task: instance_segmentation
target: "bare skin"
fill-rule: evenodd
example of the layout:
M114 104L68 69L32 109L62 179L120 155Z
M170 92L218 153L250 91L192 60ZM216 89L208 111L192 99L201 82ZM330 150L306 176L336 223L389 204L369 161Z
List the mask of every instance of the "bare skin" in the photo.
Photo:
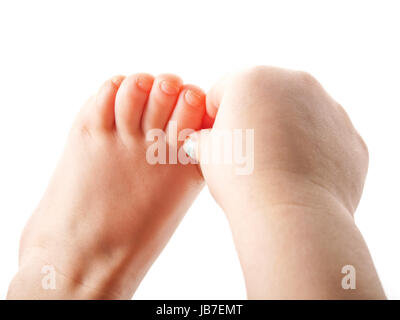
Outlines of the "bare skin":
M205 118L204 93L195 86L183 86L180 79L171 75L163 75L154 80L151 75L137 74L125 79L118 77L106 82L96 95L89 100L74 124L63 156L46 193L24 231L20 248L20 269L9 287L8 299L113 299L130 298L151 264L165 245L185 212L203 185L203 180L195 165L149 165L145 155L149 144L144 134L155 127L170 132L171 120L178 121L178 131L185 128L200 129L202 123L214 122L212 130L197 138L206 148L217 129L255 129L254 172L250 175L236 175L233 165L217 165L201 163L201 170L215 199L227 214L243 269L249 298L310 299L377 299L385 297L367 248L353 220L353 215L361 196L368 165L368 153L365 145L342 108L328 95L314 78L304 73L266 67L259 67L227 77L216 84L207 96L207 114ZM341 287L342 269L346 265L353 265L357 272L357 290L345 290ZM58 273L56 290L44 290L42 286L42 267L52 265ZM196 155L201 159L202 149Z
M213 129L193 136L198 146L196 157L200 159L202 172L210 190L218 204L223 208L229 220L244 273L249 299L383 299L385 296L366 245L354 222L353 216L360 199L368 166L368 150L342 107L330 97L313 77L305 73L267 67L256 67L249 70L228 76L216 84L207 96L207 112L210 118L215 118ZM254 129L254 172L250 175L236 175L234 165L202 163L203 148L211 149L210 144L217 129ZM341 272L344 265L353 265L356 271L356 290L343 290L341 283L344 276Z
M131 297L150 266L167 242L184 214L203 186L203 180L196 165L189 164L151 165L146 160L146 151L151 142L146 141L145 134L148 130L156 128L168 131L172 120L177 121L178 131L185 128L200 129L205 109L205 96L200 88L190 85L183 85L181 79L173 75L165 74L155 78L147 74L136 74L126 78L119 76L105 82L97 94L88 101L78 116L70 134L64 153L42 200L26 226L21 239L19 269L9 288L8 299L126 299ZM42 286L42 268L48 264L56 269L56 290L45 290ZM167 141L176 146L176 141Z

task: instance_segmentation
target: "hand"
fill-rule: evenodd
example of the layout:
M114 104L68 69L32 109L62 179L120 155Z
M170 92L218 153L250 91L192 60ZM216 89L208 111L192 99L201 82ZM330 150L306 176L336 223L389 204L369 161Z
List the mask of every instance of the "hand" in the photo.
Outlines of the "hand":
M264 299L373 299L385 297L366 245L353 220L353 215L361 196L368 165L368 150L342 107L330 97L316 80L307 73L268 67L257 67L224 78L213 87L207 97L207 113L211 119L215 119L212 129L198 132L185 144L194 146L194 157L200 160L201 170L211 192L228 217L244 274L249 298ZM349 265L356 271L357 290L347 290L341 285L343 277L342 268ZM231 163L220 155L231 155L230 150L235 155ZM232 132L231 139L227 133Z
M295 203L312 206L321 204L321 198L339 202L350 214L354 213L361 196L368 165L368 152L365 144L355 129L343 108L327 94L317 80L307 73L268 67L256 67L224 78L213 87L207 97L207 112L210 117L215 119L212 129L194 137L199 140L198 156L205 153L205 147L212 150L211 141L216 141L216 132L228 129L254 129L254 154L246 154L249 161L254 157L254 171L249 175L237 174L237 163L231 165L200 162L202 171L211 192L222 207L240 208L244 204L247 208L250 200L253 205L268 203ZM252 151L248 145L247 151Z

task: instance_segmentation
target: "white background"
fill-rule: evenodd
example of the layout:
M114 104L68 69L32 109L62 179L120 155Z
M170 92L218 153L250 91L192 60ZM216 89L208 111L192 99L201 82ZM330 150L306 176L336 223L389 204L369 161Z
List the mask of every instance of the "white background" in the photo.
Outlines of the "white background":
M356 127L367 142L370 152L370 169L364 194L356 216L357 222L368 244L385 289L390 298L400 298L400 150L400 61L400 5L398 1L217 1L97 1L30 1L0 0L0 273L0 297L5 297L9 281L17 269L18 240L24 224L39 200L60 154L71 123L80 106L106 78L116 74L127 74L142 71L157 74L165 72L178 73L185 80L209 89L214 81L225 73L251 65L264 64L306 70L316 76L329 92L346 108ZM135 298L211 298L245 298L244 284L228 226L223 214L205 189L190 210L165 250L149 272L136 294Z

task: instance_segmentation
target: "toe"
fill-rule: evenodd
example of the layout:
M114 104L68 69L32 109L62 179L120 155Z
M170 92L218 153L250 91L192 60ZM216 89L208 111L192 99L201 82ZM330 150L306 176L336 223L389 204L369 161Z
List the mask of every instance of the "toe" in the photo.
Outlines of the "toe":
M155 79L143 117L142 122L142 127L145 134L148 130L156 128L163 129L165 128L169 118L176 103L182 86L182 80L177 76L169 74L164 74L159 76Z
M205 93L199 88L192 85L185 85L180 94L175 108L171 116L166 129L168 142L173 145L176 145L178 141L170 141L171 139L175 140L175 134L171 133L171 130L177 130L179 143L182 143L185 137L180 137L178 133L184 134L183 130L186 129L199 130L202 126L203 117L205 113Z
M131 136L140 132L141 122L143 111L154 80L152 75L140 73L142 74L135 74L128 77L123 81L116 96L115 111L115 121L118 132L125 136Z
M106 81L100 88L98 92L91 101L90 105L95 107L95 111L92 109L87 112L89 112L88 116L91 121L94 125L96 127L103 130L109 130L113 128L115 119L114 110L115 98L119 87L125 76L116 76L111 79Z

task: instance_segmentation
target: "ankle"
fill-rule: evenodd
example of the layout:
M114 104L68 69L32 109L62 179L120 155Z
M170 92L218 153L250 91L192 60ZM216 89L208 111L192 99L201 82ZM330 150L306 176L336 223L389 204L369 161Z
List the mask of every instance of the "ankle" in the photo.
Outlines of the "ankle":
M128 254L118 253L108 259L105 254L96 253L91 254L73 251L66 249L61 252L56 252L43 247L26 248L21 255L21 261L19 270L10 285L8 295L8 299L32 299L32 297L39 299L129 299L138 285L128 272L129 266L129 258Z

